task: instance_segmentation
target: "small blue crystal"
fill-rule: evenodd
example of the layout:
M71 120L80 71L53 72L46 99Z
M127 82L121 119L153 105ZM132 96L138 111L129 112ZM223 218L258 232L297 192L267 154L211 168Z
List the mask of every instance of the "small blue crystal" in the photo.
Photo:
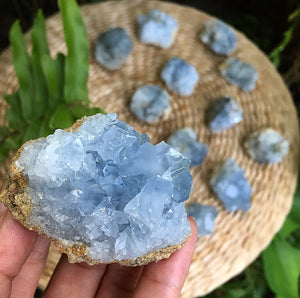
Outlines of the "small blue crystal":
M248 182L244 175L244 171L232 158L228 158L223 165L217 168L210 182L212 188L224 205L227 210L232 212L238 210L247 211L251 206L251 196L252 190L251 186Z
M199 79L199 76L194 66L190 65L183 60L176 57L171 59L167 62L163 68L161 75L162 80L165 82L169 89L183 96L187 96L192 94L195 86Z
M173 18L173 17L161 11L157 10L153 10L147 15L141 15L138 17L139 31L139 37L141 42L143 43L156 45L162 48L167 48L172 44L175 35L178 28L178 24Z
M130 107L132 111L140 120L145 121L149 123L153 123L157 122L162 115L166 113L170 110L170 105L169 96L167 92L163 89L158 86L154 85L146 85L148 86L143 86L137 89L132 98L131 102Z
M188 199L192 185L192 177L189 171L190 160L164 142L153 146L145 134L141 135L130 126L118 119L116 114L100 115L84 118L81 126L70 131L56 130L54 134L26 144L15 164L27 180L27 192L30 196L32 209L27 223L38 227L49 237L62 240L71 246L78 241L85 244L90 257L100 262L111 262L118 260L134 259L164 247L181 244L190 234L190 226L185 212L184 201Z
M213 206L208 206L197 203L191 203L187 205L186 204L186 209L188 216L194 218L197 225L198 233L198 237L205 236L203 235L211 234L215 226L215 220L218 214L218 213L217 209Z
M223 22L219 20L212 20L205 23L205 27L203 31L200 36L201 41L208 45L215 53L220 54L230 54L235 48L237 43L237 39L236 35L232 29L228 25Z
M244 91L250 91L254 89L256 84L256 80L258 79L258 74L255 68L249 64L248 63L244 63L236 58L229 58L225 63L221 65L220 70L221 68L221 73L226 80L231 83L239 87Z
M133 44L131 39L127 33L125 29L117 27L118 28L113 28L101 34L97 40L95 50L95 57L98 62L106 67L111 70L115 70L120 68L125 63L133 48Z
M261 163L267 163L274 164L282 161L282 158L288 153L289 147L289 142L285 139L277 132L270 128L266 128L268 129L263 129L252 134L250 136L246 142L245 145L246 148L251 157L255 159Z
M191 166L201 165L208 152L208 146L205 144L197 141L196 135L195 131L191 128L185 128L176 131L168 138L167 143L175 149L183 154L191 160Z
M213 133L217 133L221 131L229 128L235 125L240 122L243 118L243 114L242 110L240 106L234 98L226 96L218 99L213 102L209 108L208 113L208 118L209 126Z

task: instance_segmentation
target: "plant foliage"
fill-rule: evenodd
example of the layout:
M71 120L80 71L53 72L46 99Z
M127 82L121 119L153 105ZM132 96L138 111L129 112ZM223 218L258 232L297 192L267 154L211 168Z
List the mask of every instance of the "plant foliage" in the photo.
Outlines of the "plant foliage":
M6 115L8 127L0 127L0 161L7 157L9 151L18 149L22 144L28 140L46 136L58 128L66 128L72 125L76 119L98 113L105 113L101 108L88 108L89 101L87 86L89 63L88 59L89 51L89 45L84 24L80 10L75 0L59 0L58 2L62 17L64 33L68 54L58 53L54 59L51 57L47 40L45 21L42 11L38 11L33 27L31 35L32 53L28 54L24 37L18 20L15 22L10 31L10 39L12 50L14 68L19 84L19 90L10 95L5 95L4 98L9 105Z

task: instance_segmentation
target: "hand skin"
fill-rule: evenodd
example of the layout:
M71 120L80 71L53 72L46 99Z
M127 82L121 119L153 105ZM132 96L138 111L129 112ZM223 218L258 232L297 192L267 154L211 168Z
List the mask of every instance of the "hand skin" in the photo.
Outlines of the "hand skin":
M100 297L111 298L128 297L159 298L164 297L168 298L179 297L191 262L197 238L197 230L195 222L189 218L192 230L192 235L182 248L173 253L170 258L138 267L128 267L115 264L108 265L102 264L92 266L82 263L70 264L63 254L44 293L42 297L57 298L62 297L79 298ZM0 201L0 298L25 298L33 297L41 274L47 258L50 241L32 231L28 230L12 218L10 213Z

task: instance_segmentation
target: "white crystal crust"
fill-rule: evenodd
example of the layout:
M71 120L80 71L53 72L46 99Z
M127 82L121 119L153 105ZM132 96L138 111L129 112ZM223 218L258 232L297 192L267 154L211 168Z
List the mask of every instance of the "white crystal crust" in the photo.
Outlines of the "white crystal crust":
M191 234L190 226L185 212L184 201L188 199L192 184L192 179L189 170L189 160L164 142L152 146L146 134L140 134L124 122L118 120L116 114L88 116L82 125L73 131L56 130L53 135L25 144L19 158L15 164L27 180L27 192L31 198L32 211L27 221L28 225L39 226L46 235L69 244L82 243L86 245L89 256L97 261L109 263L118 260L134 259L168 246L179 245Z

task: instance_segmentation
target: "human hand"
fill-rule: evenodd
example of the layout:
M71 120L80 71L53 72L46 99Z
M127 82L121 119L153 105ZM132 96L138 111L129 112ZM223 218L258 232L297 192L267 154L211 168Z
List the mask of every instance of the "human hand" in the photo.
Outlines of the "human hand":
M189 218L192 229L192 235L181 249L172 254L170 258L138 267L128 267L115 264L108 265L102 264L92 266L82 263L70 264L64 254L62 256L46 289L43 297L82 297L86 298L93 297L158 297L178 297L183 286L190 264L195 247L197 236L197 230L195 222ZM47 258L50 241L32 231L28 230L12 218L10 213L0 201L0 298L22 298L33 297L41 274Z

